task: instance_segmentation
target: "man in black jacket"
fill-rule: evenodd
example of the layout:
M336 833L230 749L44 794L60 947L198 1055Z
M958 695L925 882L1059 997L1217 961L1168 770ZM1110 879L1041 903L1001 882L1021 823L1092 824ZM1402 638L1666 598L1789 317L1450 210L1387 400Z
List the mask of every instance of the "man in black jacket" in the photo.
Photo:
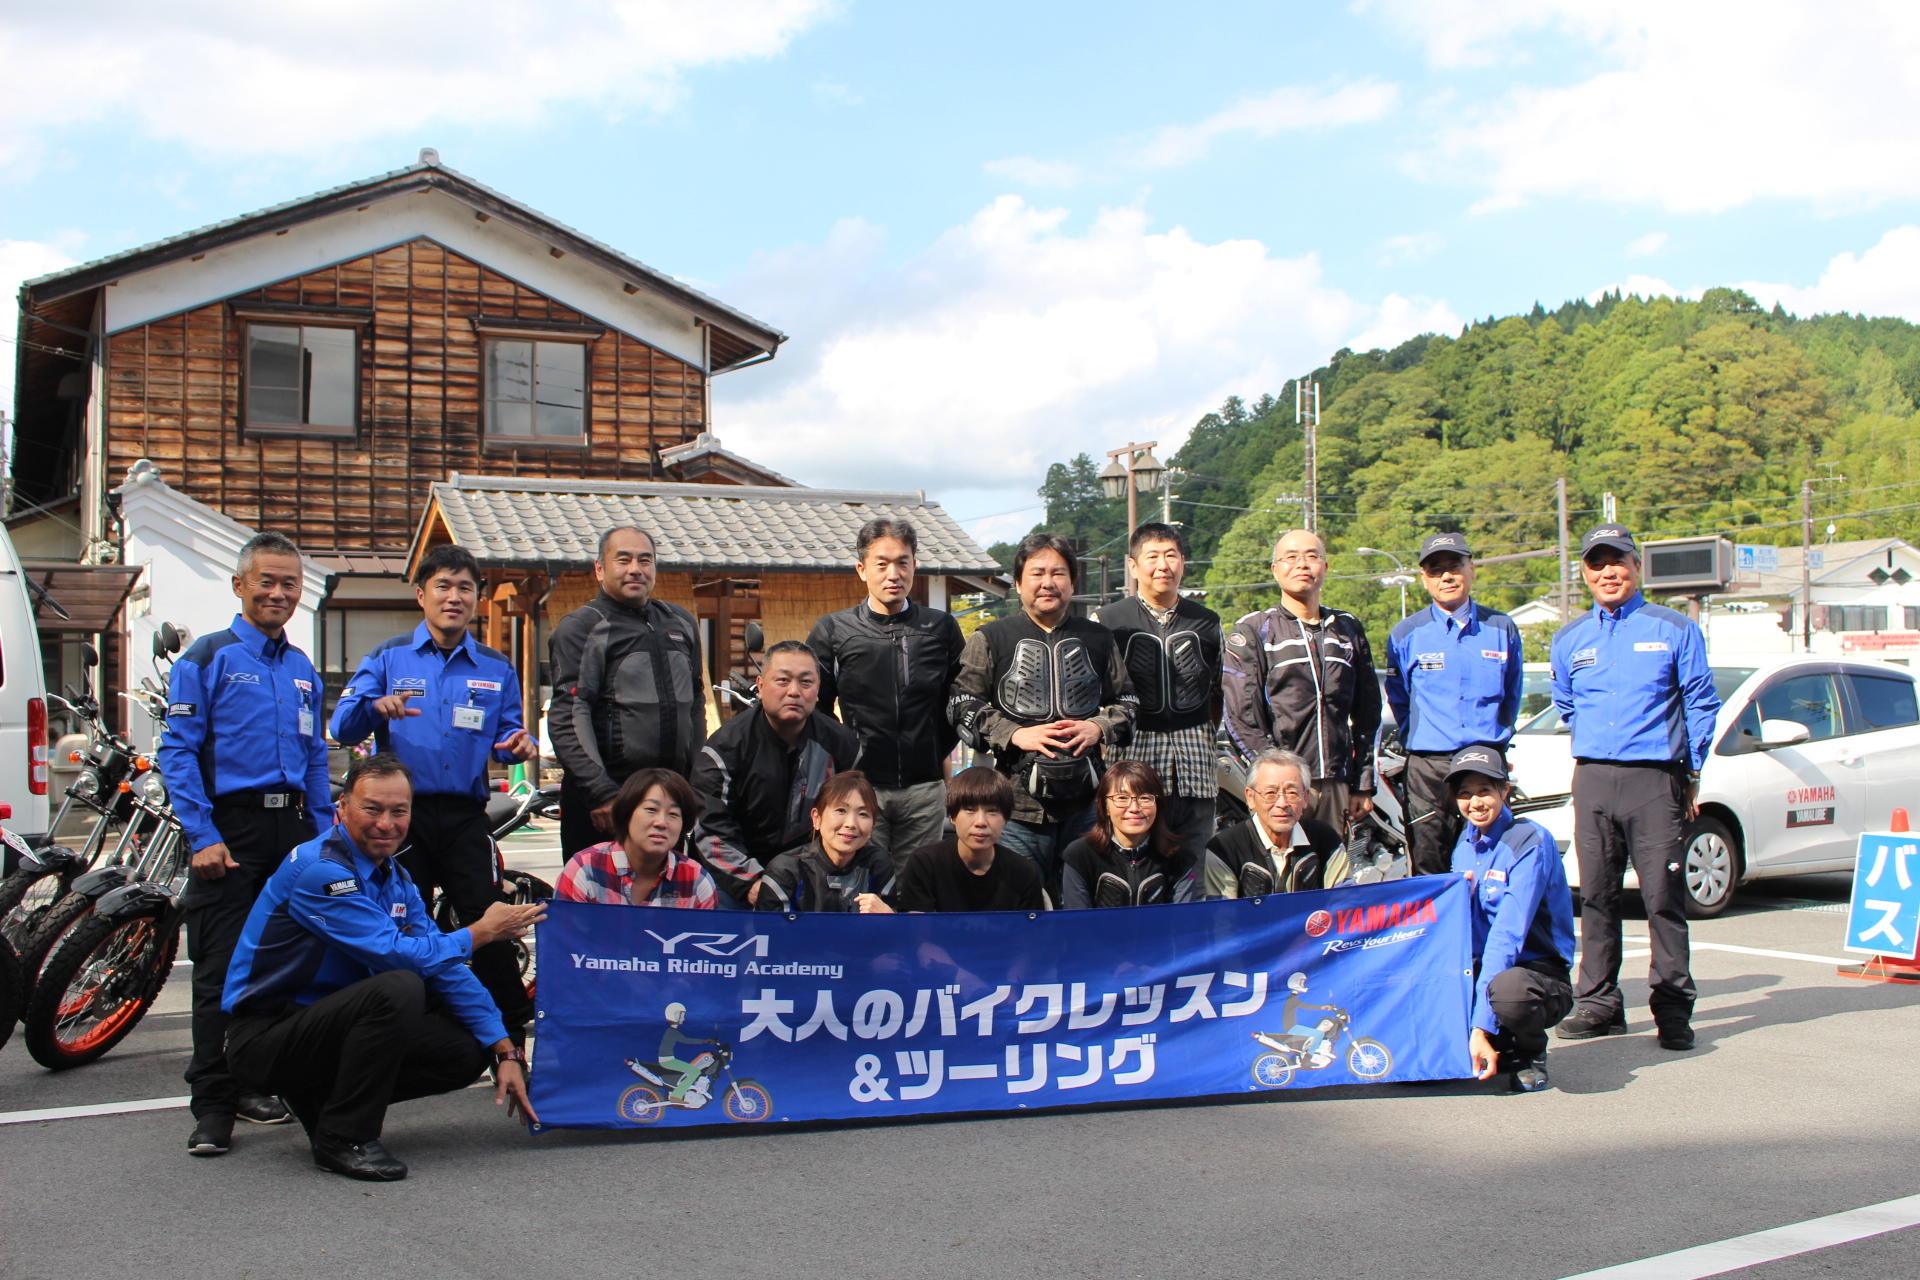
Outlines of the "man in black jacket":
M824 783L834 772L857 767L861 744L853 731L817 709L819 678L817 659L804 643L789 640L774 644L767 652L757 684L758 699L752 709L735 716L714 733L701 749L690 780L702 807L693 850L726 895L756 906L765 864L779 854L807 842L811 836L811 808Z
M1061 853L1092 826L1094 792L1104 768L1102 749L1123 746L1131 735L1136 700L1112 633L1096 622L1070 616L1078 566L1072 546L1056 535L1035 532L1023 540L1015 554L1014 575L1023 613L990 623L968 638L947 711L963 742L993 754L995 767L1013 783L1014 806L999 846L1025 856L1040 869L1051 892L1059 893Z
M1179 594L1187 557L1184 535L1171 525L1155 522L1139 525L1130 538L1128 558L1138 592L1101 610L1098 621L1115 634L1139 704L1132 741L1115 755L1151 766L1165 790L1161 822L1189 859L1200 857L1214 831L1217 785L1216 736L1220 713L1222 630L1218 614Z
M1341 833L1371 809L1375 784L1373 759L1380 719L1382 697L1364 628L1352 614L1321 606L1320 597L1329 566L1324 540L1309 530L1292 530L1277 541L1271 567L1282 593L1280 606L1241 617L1226 640L1223 663L1224 721L1242 757L1250 760L1269 747L1288 749L1306 761L1315 798L1309 814Z
M1346 861L1342 840L1335 830L1306 815L1311 799L1305 762L1292 752L1268 747L1253 760L1244 794L1251 817L1218 833L1209 845L1204 874L1204 891L1207 898L1248 897L1329 887L1346 878Z
M696 620L682 607L651 598L656 574L656 548L651 535L634 526L619 526L602 533L594 568L602 588L595 598L560 621L549 640L554 694L548 722L552 749L563 767L561 837L563 857L618 834L612 830L611 809L622 782L642 767L664 767L686 775L707 732Z
M944 711L964 643L959 626L947 612L916 603L910 597L916 570L917 534L908 520L882 518L867 522L857 534L855 571L869 592L866 601L818 619L807 641L820 663L820 710L839 717L862 741L862 769L874 785L878 799L873 838L900 863L913 850L939 839L944 825L944 765L957 740Z

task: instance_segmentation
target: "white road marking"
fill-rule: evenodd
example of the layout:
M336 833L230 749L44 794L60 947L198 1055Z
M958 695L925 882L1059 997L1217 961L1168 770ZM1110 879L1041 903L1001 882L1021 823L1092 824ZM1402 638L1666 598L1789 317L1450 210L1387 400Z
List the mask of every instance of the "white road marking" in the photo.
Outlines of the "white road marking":
M82 1106L59 1107L0 1113L0 1125L18 1124L76 1118L84 1118L183 1108L189 1106L190 1098L185 1096Z
M1564 1278L1568 1280L1696 1280L1874 1236L1920 1225L1920 1194L1852 1210Z
M1690 945L1692 951L1715 951L1757 957L1800 961L1825 965L1845 965L1858 963L1858 961L1813 954L1747 947L1730 944L1716 943L1693 940ZM1626 937L1623 941L1629 944L1640 944L1650 942L1645 938ZM1650 949L1625 952L1626 956L1650 955Z

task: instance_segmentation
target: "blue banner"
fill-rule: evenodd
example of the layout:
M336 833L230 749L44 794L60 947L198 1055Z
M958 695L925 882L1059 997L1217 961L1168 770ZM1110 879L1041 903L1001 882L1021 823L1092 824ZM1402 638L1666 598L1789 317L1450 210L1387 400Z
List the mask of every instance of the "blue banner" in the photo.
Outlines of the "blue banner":
M1471 958L1466 881L1449 875L1254 899L1077 912L877 915L731 913L554 902L537 933L539 1015L531 1097L543 1128L807 1121L1054 1107L1468 1075Z

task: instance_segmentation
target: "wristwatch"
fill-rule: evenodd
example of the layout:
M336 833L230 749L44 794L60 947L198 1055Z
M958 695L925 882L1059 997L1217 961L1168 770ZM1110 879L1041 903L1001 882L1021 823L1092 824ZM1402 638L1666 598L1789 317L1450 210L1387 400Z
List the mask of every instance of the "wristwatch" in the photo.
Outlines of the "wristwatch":
M504 1053L494 1052L494 1063L496 1071L503 1064L507 1062L516 1062L522 1065L523 1070L528 1062L524 1050L516 1047Z

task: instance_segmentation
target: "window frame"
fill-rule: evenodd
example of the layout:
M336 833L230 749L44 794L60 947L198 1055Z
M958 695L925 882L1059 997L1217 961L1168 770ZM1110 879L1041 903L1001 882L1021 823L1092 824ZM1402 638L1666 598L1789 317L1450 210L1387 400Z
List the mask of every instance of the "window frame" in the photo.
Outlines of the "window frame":
M593 400L592 373L593 344L605 331L594 326L554 325L477 320L474 326L480 340L479 388L481 405L481 448L487 452L515 452L527 450L586 452L590 446ZM581 378L580 432L577 436L567 438L504 434L495 428L495 398L489 393L490 365L495 344L502 342L528 342L532 347L532 362L537 376L540 344L574 348L580 352ZM525 402L534 407L537 419L538 383L534 381L534 398Z
M236 308L234 313L241 326L238 420L243 435L249 438L287 438L347 441L358 439L364 415L364 340L367 321L356 315L325 311L289 311L244 309ZM313 328L351 333L351 385L352 423L346 426L322 425L307 423L254 423L251 418L251 398L253 390L253 331L260 326L294 329L302 333L301 348L306 350L305 331ZM303 404L310 402L311 388L305 384L299 389Z

